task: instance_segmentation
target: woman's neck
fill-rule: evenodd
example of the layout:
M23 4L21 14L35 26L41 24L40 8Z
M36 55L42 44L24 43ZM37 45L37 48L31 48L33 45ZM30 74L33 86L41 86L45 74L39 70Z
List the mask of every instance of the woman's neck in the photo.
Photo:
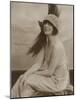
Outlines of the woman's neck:
M47 39L47 41L49 44L54 43L54 42L56 38L56 36L48 36Z

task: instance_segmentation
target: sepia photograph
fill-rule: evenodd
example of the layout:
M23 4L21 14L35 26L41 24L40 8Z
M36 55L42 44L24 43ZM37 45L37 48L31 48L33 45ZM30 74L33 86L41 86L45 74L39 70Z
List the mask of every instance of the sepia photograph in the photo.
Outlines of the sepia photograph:
M10 97L14 99L15 98L37 97L45 97L50 96L48 97L55 96L59 96L74 95L74 5L64 4L41 3L30 2L10 1L10 51L11 55L10 60L11 64L10 69L10 79L11 83L10 92Z

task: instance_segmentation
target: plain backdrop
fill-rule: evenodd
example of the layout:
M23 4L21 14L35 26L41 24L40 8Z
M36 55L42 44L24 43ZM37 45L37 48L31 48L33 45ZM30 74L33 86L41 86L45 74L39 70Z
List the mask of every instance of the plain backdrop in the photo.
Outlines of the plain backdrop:
M0 3L0 99L3 100L8 100L10 97L10 1L8 0L1 0ZM67 99L71 100L71 99L75 100L76 95L72 96L65 96L53 97L49 97L35 98L31 98L31 99L32 100L32 99L35 100L39 99L42 100L47 100L45 99L49 100L51 99L52 100L65 100L63 99L67 100ZM66 4L71 4L76 5L75 2L75 0L61 0L63 1L59 0L44 0L44 2L51 3ZM35 2L39 1L37 2L43 2L43 0L27 0L28 1ZM75 58L76 57L76 53L74 53ZM76 43L76 39L73 40L75 40L75 44ZM75 10L76 12L76 8L75 6ZM75 19L74 22L76 23ZM73 65L76 65L76 61L75 64ZM74 34L76 32L75 30ZM75 47L74 51L76 49ZM74 69L76 69L75 66ZM30 97L29 99L27 100L30 100ZM25 0L21 0L24 1L25 1ZM76 76L76 71L75 74ZM76 85L76 80L75 83ZM76 92L76 87L75 90ZM75 34L74 36L75 36L76 36ZM75 37L73 38L76 38L76 37ZM76 44L74 45L76 46Z
M19 2L11 2L11 31L10 30L11 38L11 70L25 70L32 66L32 65L34 61L33 62L33 57L29 56L31 55L26 55L27 52L29 48L33 43L35 39L40 32L40 28L38 22L39 21L43 21L43 19L47 16L48 12L48 4L33 3ZM60 14L59 19L59 37L63 43L65 50L67 56L69 69L73 69L73 6L71 5L62 5L58 4L57 6L59 9Z

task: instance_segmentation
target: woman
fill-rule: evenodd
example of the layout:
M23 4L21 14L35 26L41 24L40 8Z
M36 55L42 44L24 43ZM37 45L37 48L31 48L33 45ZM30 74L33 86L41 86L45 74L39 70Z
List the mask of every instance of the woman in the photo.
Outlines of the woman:
M58 17L53 14L49 14L45 19L41 25L40 23L41 29L41 31L35 43L32 47L28 52L28 54L30 53L34 54L33 55L36 59L35 64L33 64L31 68L26 72L22 75L20 77L17 81L13 88L12 89L11 93L11 97L29 97L34 95L35 96L36 91L52 93L51 92L55 93L53 92L59 92L65 90L69 82L69 72L68 70L66 57L65 52L63 45L59 39L57 35L58 33Z

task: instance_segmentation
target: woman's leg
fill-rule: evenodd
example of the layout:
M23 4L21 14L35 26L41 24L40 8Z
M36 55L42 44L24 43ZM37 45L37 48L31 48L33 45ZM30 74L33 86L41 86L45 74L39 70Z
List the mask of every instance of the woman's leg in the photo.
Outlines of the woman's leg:
M25 97L34 96L32 95L36 92L35 91L28 83L27 85L27 81L26 79L24 86L22 82L21 84L21 81L24 76L22 75L21 75L16 82L11 91L11 98L21 97ZM31 76L31 75L30 74L30 76Z
M55 92L56 88L56 85L51 78L52 77L47 77L39 75L35 73L35 74L28 75L30 76L27 78L27 84L31 86L37 90L37 91L44 92Z

